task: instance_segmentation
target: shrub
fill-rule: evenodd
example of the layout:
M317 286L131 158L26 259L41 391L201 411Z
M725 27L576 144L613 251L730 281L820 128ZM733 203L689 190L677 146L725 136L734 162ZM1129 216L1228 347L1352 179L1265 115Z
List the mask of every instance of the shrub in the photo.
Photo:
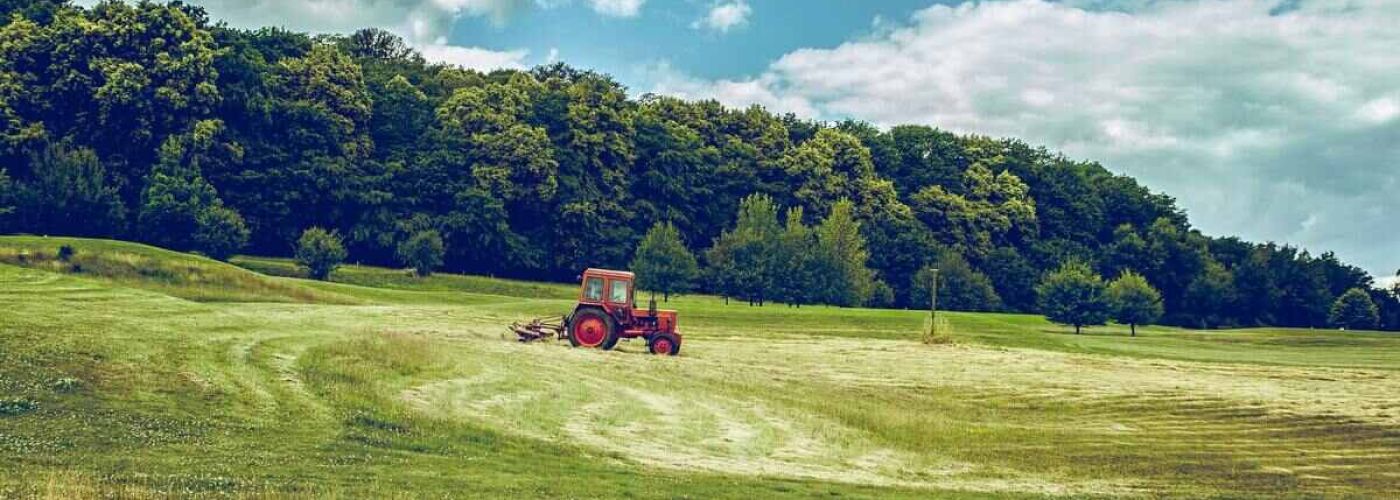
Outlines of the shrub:
M202 211L196 221L197 228L193 237L195 249L207 256L221 261L225 261L246 245L250 236L250 232L241 216L233 210L223 206L217 205Z
M74 248L70 245L65 244L60 247L58 251L57 256L58 260L65 262L69 262L76 253Z
M337 233L317 227L313 227L304 231L299 239L295 257L298 264L305 268L309 277L319 280L325 280L348 256L341 239Z
M397 250L397 256L405 266L412 267L418 276L423 277L431 275L434 270L442 265L445 252L443 240L438 231L432 230L418 231L399 244Z

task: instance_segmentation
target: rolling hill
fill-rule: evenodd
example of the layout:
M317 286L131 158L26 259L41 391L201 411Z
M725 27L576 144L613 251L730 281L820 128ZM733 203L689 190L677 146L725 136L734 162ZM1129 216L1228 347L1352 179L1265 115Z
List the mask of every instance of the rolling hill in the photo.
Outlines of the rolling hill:
M571 305L572 287L446 275L418 281L397 270L348 266L330 283L303 281L287 261L246 257L231 265L135 244L101 240L0 237L0 471L0 496L74 497L191 495L282 496L743 497L1223 496L1247 497L1381 496L1400 487L1400 336L1376 333L1273 329L1202 332L1153 327L1130 339L1122 327L1094 328L1081 335L1029 315L949 313L958 343L937 347L916 342L925 312L729 304L705 295L675 298L687 344L680 358L652 357L636 342L609 353L512 342L502 325L529 316L564 313ZM57 257L64 244L75 250L67 262Z

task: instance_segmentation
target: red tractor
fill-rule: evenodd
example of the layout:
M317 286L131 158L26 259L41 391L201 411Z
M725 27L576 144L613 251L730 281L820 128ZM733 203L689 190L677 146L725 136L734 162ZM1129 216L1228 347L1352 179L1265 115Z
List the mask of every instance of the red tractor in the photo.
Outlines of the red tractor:
M542 318L523 324L512 324L511 329L523 343L551 337L567 338L574 347L613 349L620 339L644 338L651 353L661 355L679 355L682 337L677 328L677 312L667 310L657 310L654 298L649 302L649 307L643 310L635 307L634 296L635 275L630 272L587 268L583 275L578 303L570 315L559 318Z

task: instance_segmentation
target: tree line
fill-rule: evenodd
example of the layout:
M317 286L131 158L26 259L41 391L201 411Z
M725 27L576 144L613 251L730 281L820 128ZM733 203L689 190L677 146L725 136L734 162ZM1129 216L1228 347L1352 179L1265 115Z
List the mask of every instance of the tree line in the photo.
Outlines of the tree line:
M319 228L340 241L351 259L368 263L427 262L431 268L532 279L570 280L584 267L627 267L658 225L696 260L695 288L748 301L918 307L927 302L931 269L940 269L940 302L956 309L1043 312L1038 285L1071 261L1100 276L1138 275L1161 295L1163 322L1197 327L1330 325L1334 303L1355 289L1376 308L1379 327L1400 330L1400 301L1359 268L1294 247L1200 234L1173 199L1092 162L1080 161L1013 139L960 135L917 124L882 129L859 121L821 122L766 111L652 95L633 97L611 77L561 64L485 73L427 62L399 37L373 28L342 36L314 36L277 29L240 30L213 23L202 9L177 2L103 2L87 9L56 0L0 3L0 231L128 238L224 258L236 252L292 256L307 229ZM832 278L846 285L791 286ZM807 248L800 257L782 257L782 248Z

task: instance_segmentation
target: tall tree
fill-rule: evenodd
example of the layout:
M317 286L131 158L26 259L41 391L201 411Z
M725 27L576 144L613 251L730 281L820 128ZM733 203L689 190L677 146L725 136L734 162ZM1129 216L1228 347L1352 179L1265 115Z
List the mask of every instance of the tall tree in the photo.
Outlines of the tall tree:
M218 120L199 121L191 132L171 136L162 144L157 163L147 177L137 218L137 233L143 240L159 246L180 250L199 249L196 234L201 231L200 218L206 211L224 207L214 187L202 176L202 164L211 161L225 161L229 158L237 158L239 154L236 148L231 148L219 139L223 126ZM212 224L231 224L225 213L205 219ZM212 228L205 231L207 236L211 235Z
M818 256L824 264L822 271L828 274L832 282L821 288L824 303L850 307L864 304L872 293L873 277L867 266L868 253L865 242L860 230L860 222L855 219L853 203L848 199L841 199L833 205L829 214L816 229Z
M663 301L668 302L670 294L690 291L699 272L697 261L687 248L682 240L679 232L673 224L657 222L647 233L637 248L631 267L637 276L637 285L640 289L663 293Z
M813 250L817 244L816 234L804 222L804 210L799 206L789 208L786 215L783 231L779 239L779 244L777 253L780 278L776 281L774 298L790 305L799 306L816 302L819 298L816 292L820 282L819 275L820 271L818 257Z
M1024 242L1036 232L1036 204L1029 194L1029 188L1016 176L1007 170L996 174L984 163L975 163L965 172L965 183L969 192L965 195L950 192L942 186L929 186L912 195L912 207L915 214L931 228L938 228L939 237L945 243L979 260L997 247Z
M1202 272L1188 286L1185 298L1185 312L1196 319L1196 324L1203 329L1229 325L1236 311L1236 293L1233 273L1220 263L1210 259L1206 264Z

